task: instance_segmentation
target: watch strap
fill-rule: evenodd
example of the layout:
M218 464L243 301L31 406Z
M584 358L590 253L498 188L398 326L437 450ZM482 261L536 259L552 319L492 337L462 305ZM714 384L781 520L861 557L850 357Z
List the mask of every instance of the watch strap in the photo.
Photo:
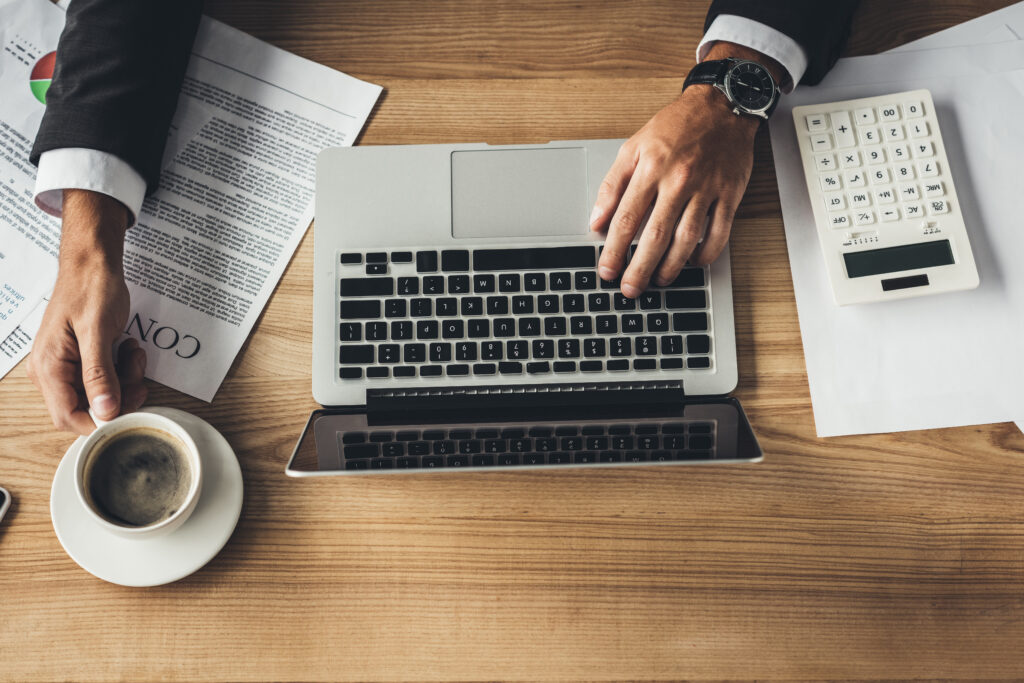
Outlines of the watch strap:
M730 65L732 60L712 60L700 62L693 67L687 76L684 82L683 90L694 84L722 85L727 71Z

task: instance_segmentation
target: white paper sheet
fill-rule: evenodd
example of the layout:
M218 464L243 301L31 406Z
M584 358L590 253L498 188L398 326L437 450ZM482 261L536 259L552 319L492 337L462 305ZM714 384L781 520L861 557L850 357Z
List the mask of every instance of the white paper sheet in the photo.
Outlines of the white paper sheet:
M30 149L44 111L44 105L34 95L29 84L33 69L39 60L54 49L64 22L64 13L45 0L0 0L0 340L6 339L52 287L56 272L56 257L60 234L60 223L37 208L33 201L36 172L28 160Z
M125 265L132 305L126 334L136 337L148 355L147 377L202 399L211 400L312 219L315 158L323 147L352 145L382 89L281 50L207 17L203 17L165 151L160 189L146 201L138 222L126 238ZM28 150L43 112L40 102L25 116L29 103L19 102L9 108L23 119L26 141L13 157L26 176L13 191L27 203L21 212L43 221L51 228L52 251L3 239L0 250L31 266L15 272L0 257L0 286L9 271L24 293L30 281L37 287L19 297L18 316L7 315L8 325L0 328L4 353L0 354L0 378L27 353L45 305L36 306L54 285L59 224L33 206L34 168L27 162ZM34 36L41 54L55 48L65 17L47 0L0 0L0 27L12 26L19 39ZM7 93L17 75L28 93L27 79L6 68L0 70L0 92ZM0 186L6 191L7 182L0 174ZM0 107L0 123L8 118Z
M1024 401L1016 390L1024 374L1017 351L1024 329L1023 317L1012 312L1024 310L1024 282L1013 260L1024 253L1024 246L1010 199L1020 193L1013 161L1024 149L1024 133L1011 124L1016 116L998 116L992 112L1017 112L1024 103L1024 71L998 73L1004 69L1024 69L1024 50L1018 42L855 58L843 60L821 87L800 89L784 99L771 123L772 141L818 436L907 430L1013 420L1024 413ZM833 303L816 235L797 148L791 113L793 106L883 94L922 87L931 90L982 281L978 290L902 301L840 308Z

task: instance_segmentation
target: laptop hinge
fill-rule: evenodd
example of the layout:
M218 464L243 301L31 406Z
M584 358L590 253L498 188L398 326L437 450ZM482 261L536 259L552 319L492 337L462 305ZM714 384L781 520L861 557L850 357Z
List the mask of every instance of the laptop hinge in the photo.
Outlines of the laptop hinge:
M682 380L663 381L620 382L513 385L469 387L462 386L398 389L376 389L367 391L367 413L393 413L399 411L435 411L508 409L577 406L619 406L641 404L672 404L681 402L685 396Z

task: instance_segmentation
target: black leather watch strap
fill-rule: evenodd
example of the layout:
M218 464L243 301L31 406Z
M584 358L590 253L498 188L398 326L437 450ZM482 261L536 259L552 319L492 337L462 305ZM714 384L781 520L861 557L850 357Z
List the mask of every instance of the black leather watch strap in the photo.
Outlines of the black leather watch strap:
M731 63L731 60L709 60L695 65L691 70L684 81L683 90L694 84L699 84L720 85L724 83L725 75Z

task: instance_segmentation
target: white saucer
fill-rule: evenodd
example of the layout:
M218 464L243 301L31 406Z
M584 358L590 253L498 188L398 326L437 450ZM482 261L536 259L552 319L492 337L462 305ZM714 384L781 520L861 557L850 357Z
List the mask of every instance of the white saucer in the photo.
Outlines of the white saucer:
M50 511L56 535L67 553L79 566L100 579L119 585L139 587L160 585L179 580L195 572L217 555L232 534L240 515L243 498L243 481L240 467L233 451L223 436L203 419L176 409L155 407L142 410L172 418L189 432L201 453L203 469L203 483L199 501L194 511L181 527L165 536L148 539L129 539L118 536L102 528L87 514L75 491L73 461L78 449L86 438L81 437L72 444L57 468L51 491Z

